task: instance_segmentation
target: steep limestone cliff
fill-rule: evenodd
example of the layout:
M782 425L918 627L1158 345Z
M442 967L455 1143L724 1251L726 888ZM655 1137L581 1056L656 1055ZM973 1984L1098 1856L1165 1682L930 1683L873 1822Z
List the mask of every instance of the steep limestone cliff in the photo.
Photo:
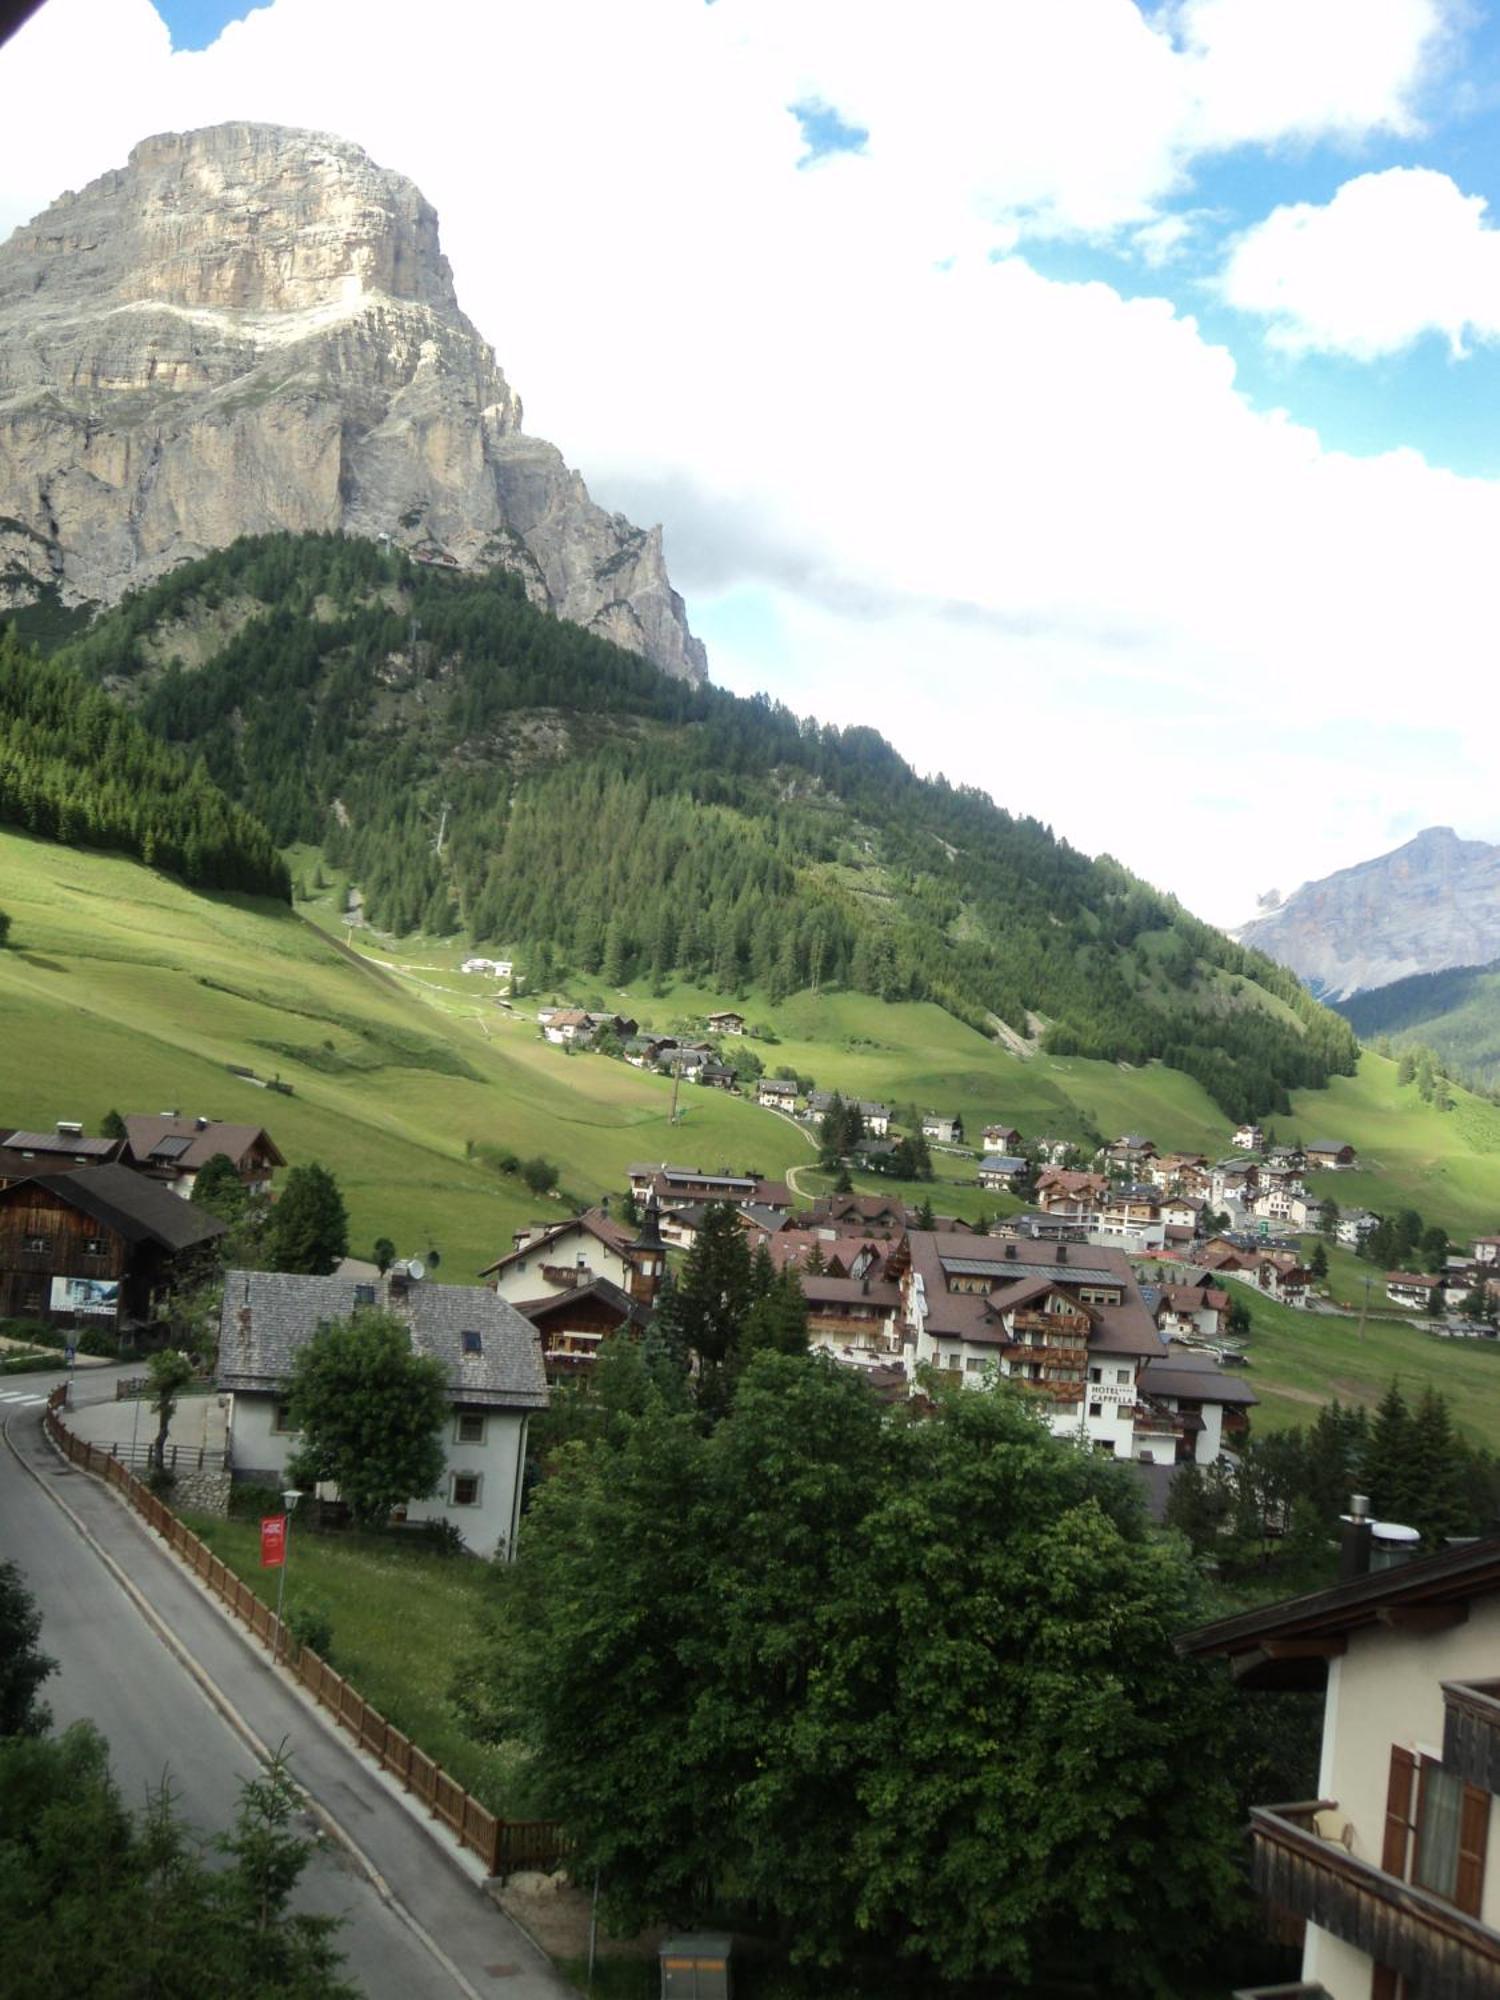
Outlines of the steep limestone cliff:
M1237 936L1296 972L1319 996L1339 1000L1413 975L1487 963L1500 957L1500 846L1460 839L1451 828L1428 828L1396 851L1300 887L1280 908L1244 927Z
M246 123L144 140L124 167L59 200L0 247L0 604L26 602L50 582L67 603L108 602L181 562L247 534L288 528L385 536L429 560L470 568L498 564L521 573L533 600L693 681L705 678L706 660L666 574L660 537L596 506L554 446L523 434L521 405L458 303L433 210L409 181L374 165L357 146L325 135Z

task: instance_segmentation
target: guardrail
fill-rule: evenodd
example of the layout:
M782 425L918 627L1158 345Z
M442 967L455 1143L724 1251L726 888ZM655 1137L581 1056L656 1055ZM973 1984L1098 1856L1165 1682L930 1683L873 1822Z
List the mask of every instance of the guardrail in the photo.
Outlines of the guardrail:
M503 1819L489 1811L308 1646L298 1644L289 1629L245 1582L109 1451L77 1438L61 1420L68 1390L61 1384L49 1397L43 1421L47 1436L70 1461L114 1487L168 1546L277 1659L282 1660L319 1705L468 1848L479 1857L489 1875L502 1876L522 1867L553 1869L569 1854L572 1845L557 1821Z

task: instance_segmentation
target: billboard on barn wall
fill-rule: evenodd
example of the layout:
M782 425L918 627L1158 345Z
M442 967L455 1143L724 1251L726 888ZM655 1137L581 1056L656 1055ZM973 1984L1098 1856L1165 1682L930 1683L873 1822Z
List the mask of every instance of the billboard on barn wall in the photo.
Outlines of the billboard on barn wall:
M118 1311L120 1285L118 1280L102 1280L85 1277L54 1276L51 1281L51 1310L55 1313L68 1313L114 1318Z

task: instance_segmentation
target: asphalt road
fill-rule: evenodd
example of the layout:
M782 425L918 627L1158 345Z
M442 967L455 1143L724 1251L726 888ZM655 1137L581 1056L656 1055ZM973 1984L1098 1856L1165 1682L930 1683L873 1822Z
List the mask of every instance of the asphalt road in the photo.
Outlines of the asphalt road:
M554 2000L573 1991L395 1798L389 1785L272 1673L261 1650L230 1625L161 1545L99 1482L63 1463L41 1435L41 1401L59 1376L0 1377L0 1554L18 1561L43 1617L42 1646L59 1664L43 1691L59 1728L77 1719L92 1719L109 1741L114 1775L127 1802L138 1803L166 1778L187 1821L208 1834L231 1825L242 1779L255 1769L254 1754L52 1496L64 1499L263 1743L288 1746L294 1776L351 1837L387 1886L385 1898L342 1846L325 1840L303 1876L298 1906L342 1917L346 1970L371 2000L446 2000L494 1993L510 2000ZM79 1377L74 1401L111 1396L115 1370Z

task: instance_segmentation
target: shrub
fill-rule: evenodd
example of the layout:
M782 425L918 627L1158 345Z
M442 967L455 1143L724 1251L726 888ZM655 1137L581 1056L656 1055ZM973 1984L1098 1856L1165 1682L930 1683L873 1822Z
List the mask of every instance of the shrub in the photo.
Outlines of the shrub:
M150 1492L156 1496L165 1498L176 1485L176 1475L168 1468L153 1465L146 1471L145 1482Z
M425 1548L431 1553L444 1557L455 1556L464 1552L465 1547L464 1538L455 1524L445 1519L429 1519L422 1522L415 1532Z
M327 1663L332 1663L333 1628L331 1614L326 1606L320 1603L303 1603L293 1607L286 1614L286 1625L297 1646L309 1648Z
M69 1336L63 1329L48 1322L25 1319L15 1319L0 1322L0 1331L6 1338L31 1345L61 1351L67 1343Z
M230 1485L228 1508L230 1518L257 1519L284 1511L280 1489L272 1485L253 1482L237 1482Z
M536 1155L524 1161L521 1166L521 1177L532 1192L539 1195L547 1193L557 1184L559 1169L542 1155Z

